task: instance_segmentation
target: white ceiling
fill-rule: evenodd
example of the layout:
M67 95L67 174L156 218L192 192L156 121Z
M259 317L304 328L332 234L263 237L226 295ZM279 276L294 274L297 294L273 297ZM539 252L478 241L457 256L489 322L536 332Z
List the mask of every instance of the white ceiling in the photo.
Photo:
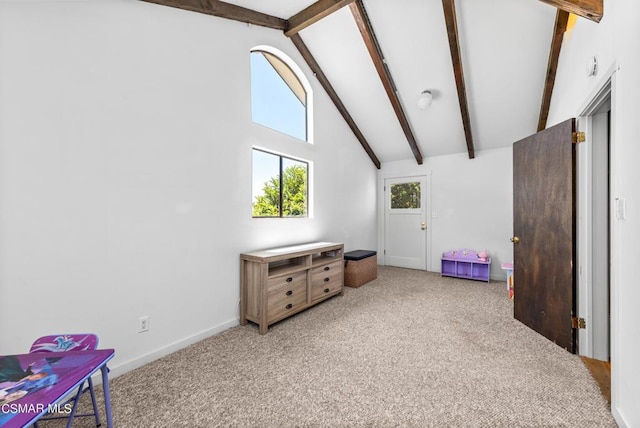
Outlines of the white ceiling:
M460 44L475 151L509 146L515 141L536 132L555 17L556 9L537 0L456 0ZM397 88L399 97L424 157L467 152L443 11L442 0L363 0L364 5ZM303 30L300 35L317 61L380 161L384 162L414 158L348 6L340 10ZM254 10L287 19L314 2L314 0L297 1L283 0L234 0L229 2ZM434 93L433 104L426 110L417 109L416 103L420 92L427 88Z

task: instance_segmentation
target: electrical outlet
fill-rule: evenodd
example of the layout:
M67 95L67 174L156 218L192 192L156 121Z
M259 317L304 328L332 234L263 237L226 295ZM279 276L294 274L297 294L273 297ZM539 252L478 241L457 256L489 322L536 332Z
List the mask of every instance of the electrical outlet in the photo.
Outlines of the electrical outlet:
M149 330L149 316L144 316L139 318L138 327L138 333L140 333L145 332Z

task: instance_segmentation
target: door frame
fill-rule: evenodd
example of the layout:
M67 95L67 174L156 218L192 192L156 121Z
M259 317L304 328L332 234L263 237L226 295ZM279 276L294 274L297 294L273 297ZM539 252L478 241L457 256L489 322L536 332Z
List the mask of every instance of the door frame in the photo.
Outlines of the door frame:
M591 186L589 182L592 177L592 146L594 142L592 138L593 117L601 106L610 99L611 113L609 133L609 172L610 176L609 193L610 259L609 281L610 285L610 323L609 328L611 375L611 408L614 409L618 394L619 374L616 363L620 341L618 324L619 268L619 255L620 229L615 213L615 200L619 192L618 175L620 159L619 150L620 139L618 135L620 127L619 100L617 84L619 65L615 62L603 75L601 79L578 109L578 130L585 133L586 138L583 153L578 155L583 171L579 172L578 185L581 190L578 215L582 220L578 227L578 253L577 304L578 316L587 320L586 328L578 331L578 355L589 356L593 355L593 332L588 321L592 319L593 309L592 297L593 289L591 274L593 263L591 256L592 237L591 206L593 202L591 196Z
M425 202L424 213L427 225L426 234L426 249L425 266L421 269L429 271L433 271L432 264L432 257L431 244L432 240L431 213L431 172L426 173L386 176L379 176L378 209L378 219L379 227L378 240L379 244L378 253L378 264L382 265L386 265L386 260L384 251L386 247L386 193L384 189L387 180L399 179L424 178L425 182L424 197Z
M596 237L594 233L595 220L594 207L603 200L596 201L594 195L595 181L602 178L598 172L597 161L595 157L595 146L610 143L602 135L602 125L596 117L600 109L610 103L610 80L584 114L580 117L579 130L585 133L585 143L577 145L578 189L577 205L578 213L577 243L578 249L578 276L577 280L578 288L578 315L586 320L586 328L579 330L579 355L593 358L597 357L596 344L600 338L596 338L595 328L596 320L597 305L602 304L594 299L595 287L595 271L597 266L609 261L598 259L595 255L595 246L603 244L596 241ZM609 183L607 204L609 215L609 232L611 224L611 191Z

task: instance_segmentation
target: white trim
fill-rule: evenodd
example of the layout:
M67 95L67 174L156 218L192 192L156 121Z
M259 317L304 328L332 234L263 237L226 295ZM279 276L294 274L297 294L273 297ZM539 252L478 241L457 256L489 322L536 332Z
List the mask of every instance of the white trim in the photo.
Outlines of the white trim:
M618 95L618 91L621 67L615 61L578 109L578 115L581 120L580 124L590 131L591 123L591 117L610 95L611 109L610 140L610 200L615 200L619 193L620 149L619 133L621 128L620 102ZM618 359L620 338L619 333L619 281L620 227L610 206L610 297L610 333L611 383L611 410L617 423L621 426L626 426L622 417L617 410L617 403L619 391L619 367L616 363ZM591 308L578 308L580 314L582 309L591 311ZM580 340L584 339L581 334Z
M617 363L619 356L619 345L621 341L619 325L619 297L620 281L619 277L620 265L620 220L614 220L616 215L612 215L611 228L610 256L611 260L610 271L611 290L610 294L611 326L610 338L611 342L611 409L615 410L618 402L620 378L620 367ZM610 190L612 199L619 197L619 180L621 168L621 148L620 131L622 127L621 121L622 117L620 106L621 101L618 93L619 81L621 76L619 67L617 72L611 75L611 115L610 150L611 186ZM615 419L622 426L622 417ZM619 414L616 410L613 414Z
M608 313L608 293L605 301L604 291L595 286L604 280L601 276L607 262L601 249L608 247L608 239L604 240L603 232L609 229L603 222L601 209L605 207L611 214L612 204L609 185L607 200L603 200L602 180L606 180L608 157L608 127L605 115L598 111L600 107L610 106L610 91L599 97L600 104L593 110L594 114L580 118L580 129L586 133L586 143L577 145L578 192L577 196L578 230L577 242L578 262L577 283L578 315L586 320L586 328L578 331L579 355L605 360L608 356L608 338L610 330L609 323L604 324Z
M278 156L284 157L293 160L308 163L312 162L305 158L289 154L290 153L283 152L276 150L271 149L263 146L256 145L252 145L252 149L264 152Z
M239 320L235 318L216 326L179 340L157 349L156 350L133 359L114 366L110 366L110 374L109 378L112 379L163 357L207 338L215 335L233 327L239 325Z
M611 411L613 417L619 428L630 428L631 426L626 422L625 418L621 415L617 409L612 406Z
M426 249L427 252L426 257L426 271L439 271L440 267L439 262L437 267L431 266L434 259L432 252L432 234L433 228L432 205L432 177L431 170L425 174L427 196L426 194L426 220L427 224ZM436 259L440 262L440 256Z
M604 99L606 99L612 91L612 77L620 68L617 62L614 62L604 74L601 79L578 109L577 116L580 117L589 116L595 113L595 112L601 105Z
M577 261L578 265L576 282L577 304L577 316L585 319L587 328L578 330L578 353L583 356L592 357L593 353L592 345L593 341L592 326L592 262L592 232L593 228L591 211L592 205L592 155L593 149L592 116L579 117L578 130L585 133L586 138L585 142L577 146L576 160L577 164L577 196L576 200L577 206Z

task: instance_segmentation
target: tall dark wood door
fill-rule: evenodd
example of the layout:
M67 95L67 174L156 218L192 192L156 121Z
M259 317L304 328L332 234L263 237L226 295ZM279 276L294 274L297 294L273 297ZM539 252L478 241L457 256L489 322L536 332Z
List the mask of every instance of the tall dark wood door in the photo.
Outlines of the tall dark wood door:
M576 353L576 334L572 324L572 317L575 312L576 298L575 261L576 253L576 197L576 158L573 137L575 130L575 119L571 119L515 143L513 147L514 237L514 317L526 325L572 353Z

